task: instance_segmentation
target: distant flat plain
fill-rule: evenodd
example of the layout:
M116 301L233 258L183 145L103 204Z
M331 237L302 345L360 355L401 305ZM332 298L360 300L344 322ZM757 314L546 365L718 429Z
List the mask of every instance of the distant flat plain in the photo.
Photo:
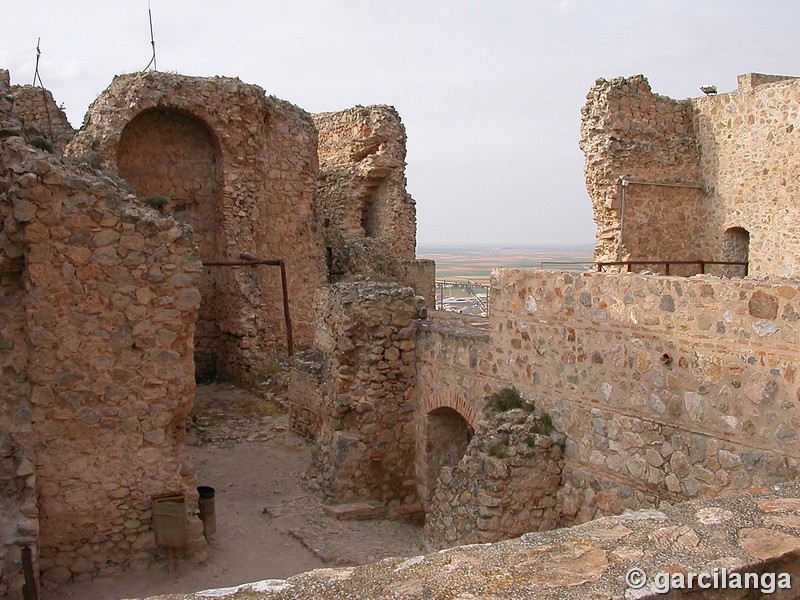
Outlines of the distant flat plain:
M434 260L436 264L436 280L470 280L478 282L487 282L493 268L542 268L542 262L591 262L593 258L594 243L581 244L513 246L489 245L438 246L432 245L418 245L417 250L417 258ZM544 265L550 269L566 269L585 270L589 265L553 266Z

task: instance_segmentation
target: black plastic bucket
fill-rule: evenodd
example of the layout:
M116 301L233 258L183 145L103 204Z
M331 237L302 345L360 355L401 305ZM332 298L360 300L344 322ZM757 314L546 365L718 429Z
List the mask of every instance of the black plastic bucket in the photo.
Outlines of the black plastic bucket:
M203 523L203 532L205 537L209 537L215 533L216 529L215 500L215 488L208 486L198 486L197 489L199 496L199 514L200 518Z

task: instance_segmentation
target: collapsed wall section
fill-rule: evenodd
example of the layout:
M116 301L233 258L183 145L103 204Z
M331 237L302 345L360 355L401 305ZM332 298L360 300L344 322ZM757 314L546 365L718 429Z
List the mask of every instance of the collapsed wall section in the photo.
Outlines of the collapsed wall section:
M592 200L597 232L595 261L643 260L693 260L707 257L703 244L703 224L707 207L701 184L700 158L696 143L692 104L688 101L678 101L652 93L649 83L642 75L628 78L599 79L589 93L582 114L580 146L586 157L584 170L587 190ZM652 271L663 272L663 266L653 264L645 266ZM687 275L697 272L696 267L681 267ZM623 190L620 178L631 182ZM690 185L696 188L672 187L675 185Z
M491 301L491 373L512 385L552 415L556 430L566 434L562 511L567 521L617 513L626 508L641 508L771 484L797 477L799 455L795 450L798 416L797 342L800 335L800 287L795 281L769 282L719 280L709 276L691 278L511 270L499 270L493 275Z
M425 531L426 543L431 547L440 548L461 544L493 542L517 536L530 531L547 531L555 528L560 519L557 509L557 493L561 485L563 436L551 436L538 416L520 409L498 413L483 422L475 432L463 457L454 465L441 467L426 514Z
M202 525L194 515L197 505L196 481L183 453L185 421L194 397L192 338L200 297L196 284L200 269L188 227L138 204L109 177L102 176L86 165L69 165L29 146L20 136L10 135L0 140L0 213L3 219L0 241L4 320L0 356L4 364L5 398L0 416L4 473L14 469L15 480L3 478L4 519L17 520L17 534L6 522L3 526L6 573L12 565L11 585L19 585L18 554L7 554L12 545L32 545L37 568L50 582L112 574L125 566L146 567L157 554L151 524L151 496L164 493L184 494L187 516L186 549L203 557ZM15 517L14 504L22 517Z
M416 225L415 203L405 189L406 134L399 115L392 106L371 106L313 115L319 134L320 181L318 206L322 220L329 219L326 231L326 238L340 246L346 241L362 238L378 239L387 253L398 258L413 259L415 254Z
M265 95L261 88L228 78L195 78L163 73L145 73L118 77L90 108L87 125L67 149L68 154L81 157L119 173L132 186L141 202L158 206L160 211L192 226L194 240L204 261L239 261L250 258L285 260L294 338L302 346L313 339L312 308L313 291L325 283L324 251L313 214L317 172L316 135L310 115L286 102ZM219 376L253 387L278 357L285 355L287 347L279 270L273 266L252 267L206 267L202 272L200 287L203 298L196 340L198 378L207 379Z
M59 154L63 153L66 146L75 135L75 131L70 124L63 110L56 103L50 91L44 88L27 85L15 85L10 88L14 112L21 121L23 135L28 142L39 143L43 141L52 145L52 150Z
M318 132L320 173L317 191L317 217L323 228L330 281L338 281L356 274L387 276L411 286L433 306L435 268L432 261L415 261L416 231L416 213L414 200L406 190L405 166L406 148L406 132L397 111L390 106L370 106L313 115Z

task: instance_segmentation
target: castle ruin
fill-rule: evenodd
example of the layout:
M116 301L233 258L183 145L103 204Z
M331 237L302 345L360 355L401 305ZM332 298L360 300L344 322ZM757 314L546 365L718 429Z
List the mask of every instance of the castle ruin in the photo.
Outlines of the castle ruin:
M90 108L86 124L67 144L50 136L63 159L26 144L51 118L29 108L3 71L0 110L3 276L2 360L7 401L2 412L4 592L20 587L19 546L32 547L42 576L61 582L79 574L102 575L153 558L151 498L166 491L184 494L189 525L187 551L200 561L204 551L193 472L183 453L184 424L197 378L222 377L255 388L266 365L288 359L280 280L272 268L235 264L275 258L285 261L296 355L291 359L292 426L314 444L313 483L328 504L369 503L378 514L423 515L431 548L525 536L507 545L455 551L461 565L514 564L533 586L561 587L580 597L641 554L648 538L671 560L710 565L714 522L732 524L717 539L735 566L762 564L797 569L781 558L800 544L790 518L798 466L797 349L800 317L795 199L800 175L795 153L799 109L798 79L748 74L734 92L679 102L653 94L643 76L597 81L584 106L581 143L598 232L596 260L630 273L499 270L492 275L489 319L475 321L433 311L433 264L414 258L414 203L404 189L405 132L394 109L368 106L314 116L238 80L151 73L119 76ZM490 410L491 394L513 387L537 410ZM368 573L375 598L395 584L365 567L323 584L333 595L346 579ZM296 598L319 583L311 573L264 594ZM551 549L561 576L550 586L535 578ZM439 558L390 565L413 591L406 574ZM595 520L627 510L651 509L642 516ZM436 587L442 565L426 575ZM641 540L620 555L629 535ZM734 494L744 501L713 501Z

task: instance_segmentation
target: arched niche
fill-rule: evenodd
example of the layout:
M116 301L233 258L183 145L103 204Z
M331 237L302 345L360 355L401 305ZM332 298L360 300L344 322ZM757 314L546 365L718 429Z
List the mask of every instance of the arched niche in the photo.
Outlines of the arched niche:
M186 112L167 108L156 108L143 111L133 118L122 131L117 150L117 165L119 173L132 187L140 200L192 226L194 242L198 245L200 257L206 259L219 257L219 233L221 218L220 196L221 188L221 159L219 146L213 133L202 120ZM205 269L199 283L202 300L195 331L195 353L196 375L199 381L212 379L216 376L220 328L224 308L218 298L219 278L226 275Z

